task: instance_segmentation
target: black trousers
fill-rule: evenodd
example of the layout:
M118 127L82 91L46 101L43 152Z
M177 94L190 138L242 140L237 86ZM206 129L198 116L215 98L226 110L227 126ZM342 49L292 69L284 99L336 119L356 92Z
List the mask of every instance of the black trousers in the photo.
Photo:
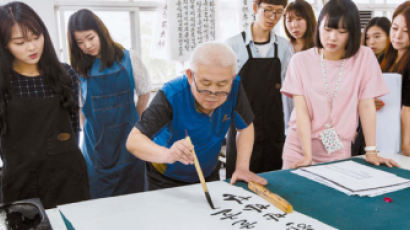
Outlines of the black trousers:
M153 167L151 163L147 163L147 168L148 186L148 190L151 191L165 188L169 188L183 186L198 183L200 181L191 183L190 182L186 182L175 180L166 176L165 176L159 172ZM205 178L206 182L214 181L218 181L220 179L219 176L219 170L220 168L219 164L218 164L213 171L209 176Z

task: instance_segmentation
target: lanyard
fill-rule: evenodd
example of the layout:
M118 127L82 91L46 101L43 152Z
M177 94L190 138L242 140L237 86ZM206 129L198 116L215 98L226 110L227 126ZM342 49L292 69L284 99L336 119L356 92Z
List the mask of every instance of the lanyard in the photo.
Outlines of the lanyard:
M324 52L322 48L321 56L320 57L322 74L326 91L326 93L330 107L330 118L331 116L332 109L333 107L333 103L337 95L338 90L339 90L342 77L344 70L345 59L342 59L342 62L339 69L337 81L336 79L336 85L332 96L329 89L329 81L327 77L327 73L325 64L324 59ZM326 124L327 128L330 128L332 122L328 123L330 124Z

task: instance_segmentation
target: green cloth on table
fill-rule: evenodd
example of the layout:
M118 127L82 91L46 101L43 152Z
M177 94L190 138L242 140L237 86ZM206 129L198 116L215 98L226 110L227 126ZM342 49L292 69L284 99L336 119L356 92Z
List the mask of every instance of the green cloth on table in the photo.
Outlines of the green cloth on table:
M393 229L397 230L402 229L410 229L410 188L374 197L369 197L349 196L339 191L295 174L288 170L282 170L259 174L268 180L267 188L274 193L278 194L292 204L294 210L314 218L336 228L343 229L358 229L362 230L367 229ZM410 179L410 171L398 168L389 168L386 166L374 166L367 163L364 159L352 158L351 160L372 167L392 173L404 178ZM384 197L388 197L392 199L393 203L388 203L384 201ZM237 183L238 186L247 188L246 183Z

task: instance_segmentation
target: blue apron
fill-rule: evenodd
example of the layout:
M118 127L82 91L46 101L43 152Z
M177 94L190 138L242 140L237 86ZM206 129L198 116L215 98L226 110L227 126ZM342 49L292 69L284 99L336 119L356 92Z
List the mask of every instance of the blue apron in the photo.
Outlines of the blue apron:
M125 146L126 140L132 128L139 118L134 101L134 81L132 77L132 67L128 51L124 51L124 56L120 63L115 62L111 67L100 70L100 59L96 59L87 78L82 78L81 89L83 104L82 111L85 116L84 131L84 140L82 146L82 151L86 160L89 178L90 192L91 198L99 198L143 191L146 187L145 162L135 157L127 151Z

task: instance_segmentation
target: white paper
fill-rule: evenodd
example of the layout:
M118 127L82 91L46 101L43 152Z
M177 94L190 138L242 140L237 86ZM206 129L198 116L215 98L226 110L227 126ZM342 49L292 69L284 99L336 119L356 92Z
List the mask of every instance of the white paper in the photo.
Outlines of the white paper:
M65 230L67 229L65 225L64 221L61 216L57 208L53 208L55 209L48 209L46 210L46 214L49 220L50 224L54 230Z
M407 184L395 186L384 188L367 190L358 192L353 192L335 184L323 178L309 172L298 169L299 170L294 170L293 173L298 174L296 175L302 176L327 186L333 188L350 196L355 195L363 197L365 196L372 197L384 194L391 192L398 191L406 188L410 186Z
M376 144L378 151L389 154L395 154L401 151L400 144L401 140L400 121L401 100L402 78L401 74L395 73L383 73L383 78L389 89L390 93L386 95L379 98L377 98L381 100L386 104L377 113L376 140Z
M58 208L70 221L76 230L89 229L97 229L101 230L110 229L151 229L155 230L160 229L196 230L223 229L247 229L243 226L249 225L249 229L289 229L293 226L305 226L305 229L335 229L325 224L295 211L286 215L274 206L255 194L222 181L207 183L213 203L217 209L213 210L209 207L200 184L122 196L89 201L60 206ZM231 195L235 196L231 200L227 199ZM238 199L242 204L237 203L234 199Z
M312 166L293 171L293 173L303 176L343 192L349 195L370 196L374 196L410 187L410 180L396 176L396 175L355 162L351 161L345 161L324 165Z

